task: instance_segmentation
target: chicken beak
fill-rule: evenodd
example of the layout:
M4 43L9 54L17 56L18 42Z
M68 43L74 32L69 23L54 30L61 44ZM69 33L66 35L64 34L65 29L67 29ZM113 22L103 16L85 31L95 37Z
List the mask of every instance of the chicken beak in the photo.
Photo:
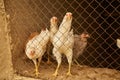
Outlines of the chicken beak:
M86 35L87 38L90 38L90 35Z
M30 55L33 56L35 55L35 51L31 51Z
M54 17L54 21L56 24L57 20L57 19L58 18Z

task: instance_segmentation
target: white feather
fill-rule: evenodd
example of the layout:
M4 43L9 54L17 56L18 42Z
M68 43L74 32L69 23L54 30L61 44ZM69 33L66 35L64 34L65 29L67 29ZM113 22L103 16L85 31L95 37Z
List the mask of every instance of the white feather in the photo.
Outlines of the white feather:
M29 59L35 59L41 57L43 57L41 56L45 53L46 49L46 44L48 43L49 39L49 31L47 29L43 31L41 31L41 33L33 38L34 39L29 40L27 44L26 45L26 55L27 55ZM30 55L31 51L35 51L35 55L33 56Z

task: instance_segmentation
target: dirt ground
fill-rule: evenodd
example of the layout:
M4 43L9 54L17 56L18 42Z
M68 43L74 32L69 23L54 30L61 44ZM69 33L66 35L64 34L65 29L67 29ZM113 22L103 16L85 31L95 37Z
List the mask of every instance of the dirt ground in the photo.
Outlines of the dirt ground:
M30 63L32 64L28 65L24 71L20 71L16 74L23 76L29 77L37 79L46 80L120 80L120 71L114 70L115 69L100 68L93 68L85 66L78 66L74 64L73 66L72 64L72 71L71 69L72 75L73 76L66 76L66 73L68 68L68 64L62 64L59 70L59 73L57 77L53 77L52 74L53 74L55 69L57 65L51 64L53 65L44 64L46 63L41 63L41 65L39 69L40 74L39 77L36 78L34 74L34 64ZM24 80L24 78L18 78L18 80ZM21 65L20 67L22 67Z

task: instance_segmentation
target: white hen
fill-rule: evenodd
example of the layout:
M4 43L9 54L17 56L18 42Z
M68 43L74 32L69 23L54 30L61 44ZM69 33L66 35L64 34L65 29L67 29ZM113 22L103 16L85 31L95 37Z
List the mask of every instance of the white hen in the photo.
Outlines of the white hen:
M120 39L117 39L117 45L119 49L120 47Z
M56 58L58 64L54 74L52 75L57 76L59 67L60 67L61 61L62 53L66 55L69 65L69 69L68 70L67 75L71 75L71 70L70 72L71 68L71 65L72 61L73 49L72 51L74 42L73 30L70 31L71 27L72 17L72 13L68 12L67 12L63 19L63 20L57 32L54 36L53 40L53 44L54 48L53 49L53 53Z
M58 24L57 26L58 21L57 17L52 17L50 20L50 42L53 42L53 37L58 30Z
M50 40L48 44L48 52L47 50L48 57L47 64L48 64L52 63L50 61L50 52L52 49L52 47L53 37L58 30L58 24L57 26L58 21L57 16L56 18L55 16L51 18L50 21Z
M37 35L27 42L26 46L26 50L25 50L27 57L33 61L35 65L35 67L36 73L35 73L37 77L39 73L38 71L38 68L42 57L46 50L46 46L49 40L49 32L47 28L40 31L42 32L38 35ZM38 62L37 64L37 60L38 58Z

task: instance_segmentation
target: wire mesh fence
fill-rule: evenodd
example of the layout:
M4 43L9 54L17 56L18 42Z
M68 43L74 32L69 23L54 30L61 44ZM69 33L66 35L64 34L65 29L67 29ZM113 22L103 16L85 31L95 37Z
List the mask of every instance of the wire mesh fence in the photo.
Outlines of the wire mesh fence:
M54 16L58 17L59 21L58 24L60 24L66 12L72 12L73 16L73 18L72 27L74 31L74 34L80 34L85 31L89 33L90 34L90 38L88 40L88 44L86 48L85 49L83 54L79 56L78 61L81 64L87 65L95 67L103 67L112 68L120 70L120 49L117 48L116 44L116 40L120 35L120 1L118 0L18 0L4 0L6 9L6 11L11 17L11 21L10 25L12 41L13 47L12 51L14 68L17 70L22 70L23 67L19 69L18 61L20 65L25 63L21 61L24 60L22 57L25 56L24 49L25 42L31 33L36 31L40 32L42 28L43 25L47 27L48 29L50 26L50 19L53 15Z

